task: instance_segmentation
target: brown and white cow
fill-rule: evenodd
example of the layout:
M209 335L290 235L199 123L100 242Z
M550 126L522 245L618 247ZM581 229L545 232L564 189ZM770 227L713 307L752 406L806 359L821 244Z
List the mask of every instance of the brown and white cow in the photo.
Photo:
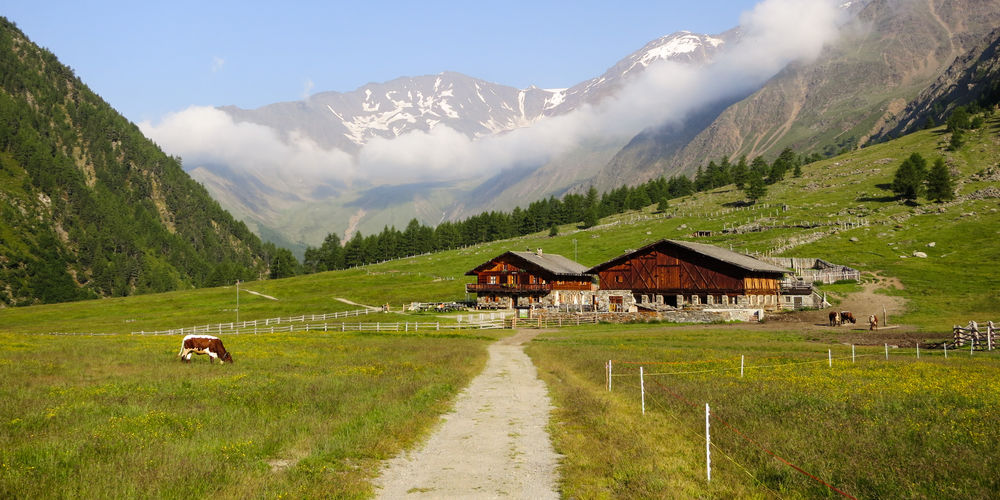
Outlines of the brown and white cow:
M849 311L840 311L841 324L848 322L852 324L856 324L856 319L853 314Z
M870 326L869 331L878 330L878 319L877 315L873 314L869 316L869 324Z
M178 356L185 362L190 362L191 354L208 354L210 363L217 359L222 363L228 362L232 364L233 360L231 355L225 348L221 340L217 337L206 335L188 335L183 338L181 349Z
M835 311L829 311L829 322L830 326L837 326L841 324L841 318L840 313Z

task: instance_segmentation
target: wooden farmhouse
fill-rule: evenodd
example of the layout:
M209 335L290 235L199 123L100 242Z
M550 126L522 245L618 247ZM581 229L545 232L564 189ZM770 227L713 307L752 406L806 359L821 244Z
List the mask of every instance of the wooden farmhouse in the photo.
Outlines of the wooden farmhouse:
M609 309L631 309L631 303L639 308L654 309L689 305L720 306L732 305L776 309L779 305L780 282L787 270L743 254L706 244L664 239L605 262L586 271L599 276L601 295L608 294ZM616 296L614 290L623 291Z
M592 292L597 289L585 266L560 255L543 253L540 249L535 252L506 252L467 272L466 276L477 276L476 282L467 284L467 292L477 294L477 307L503 309L521 306L553 306L565 304L581 304L591 300Z

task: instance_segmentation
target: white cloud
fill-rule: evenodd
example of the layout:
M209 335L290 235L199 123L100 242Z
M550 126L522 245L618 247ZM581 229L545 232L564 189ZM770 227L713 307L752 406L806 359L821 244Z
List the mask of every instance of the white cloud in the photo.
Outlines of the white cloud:
M419 178L461 178L476 175L489 175L505 168L527 164L539 164L598 138L622 135L626 140L643 129L671 122L680 123L691 113L719 100L752 91L791 62L813 60L837 35L840 12L831 0L765 0L741 18L744 35L741 41L727 48L708 66L695 66L668 61L654 64L615 96L594 107L585 106L567 115L543 119L531 126L500 135L474 140L439 125L430 132L413 132L393 140L374 140L365 146L359 158L360 168L366 175L389 176L398 182Z
M161 122L156 124L146 121L139 124L140 129L168 152L181 156L187 166L218 164L244 169L266 178L277 178L289 184L308 184L310 179L349 181L355 177L356 168L351 156L338 150L323 149L308 137L294 132L285 137L280 137L273 128L246 122L236 123L226 112L210 107L192 107L183 111L167 115Z
M307 78L304 84L303 91L301 95L301 99L305 100L309 98L313 89L315 85L311 79Z
M611 136L629 137L648 127L685 119L688 114L720 99L754 90L792 61L808 61L818 56L823 47L837 36L840 11L829 0L765 0L741 17L744 37L721 53L708 66L692 66L668 61L654 64L619 93L595 107L585 106L570 114L544 119L528 127L475 140L441 124L427 132L415 131L394 139L373 139L364 146L356 158L337 150L324 149L302 134L293 133L284 138L266 126L234 122L226 113L212 108L194 107L168 116L156 125L144 121L139 127L170 153L182 156L186 163L219 163L281 178L356 180L398 183L425 180L457 179L488 175L508 167L541 163L596 139ZM313 81L305 81L303 99L312 91ZM225 61L216 58L219 69Z

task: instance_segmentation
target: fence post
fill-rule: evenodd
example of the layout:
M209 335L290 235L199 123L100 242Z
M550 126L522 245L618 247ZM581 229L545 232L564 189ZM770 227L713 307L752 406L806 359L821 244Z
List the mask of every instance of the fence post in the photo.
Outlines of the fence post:
M741 355L741 356L740 377L743 378L744 374L744 355Z
M832 367L832 349L828 349L828 364L831 369Z
M607 364L608 384L608 391L611 392L612 390L612 362L610 359Z
M853 344L851 345L852 349L852 363L854 363L856 362L855 355L855 345Z
M885 347L885 359L888 360L888 347L886 342Z
M645 402L644 379L644 372L643 367L640 366L640 378L641 400L641 407L642 415L646 414L645 413Z
M706 403L705 408L705 425L706 447L706 463L707 479L710 483L711 477L711 469L710 446L711 442L710 437L710 410L709 405L710 404Z
M947 343L944 343L944 358L947 359Z
M920 358L919 343L920 342L916 342L916 356L918 360Z

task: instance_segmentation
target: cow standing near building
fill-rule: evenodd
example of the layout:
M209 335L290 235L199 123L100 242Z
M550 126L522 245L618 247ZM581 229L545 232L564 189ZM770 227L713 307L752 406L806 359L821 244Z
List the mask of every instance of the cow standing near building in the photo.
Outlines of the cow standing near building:
M217 359L222 363L228 362L233 363L232 355L224 348L222 340L214 336L204 335L186 335L182 341L182 346L178 356L185 362L190 362L191 354L208 354L210 363Z
M832 310L829 314L829 322L830 326L837 326L841 324L841 318L840 313Z
M848 322L852 324L856 324L856 319L852 312L848 311L841 311L840 314L841 324Z
M869 327L870 325L869 331L878 330L878 319L877 315L873 314L869 316Z

